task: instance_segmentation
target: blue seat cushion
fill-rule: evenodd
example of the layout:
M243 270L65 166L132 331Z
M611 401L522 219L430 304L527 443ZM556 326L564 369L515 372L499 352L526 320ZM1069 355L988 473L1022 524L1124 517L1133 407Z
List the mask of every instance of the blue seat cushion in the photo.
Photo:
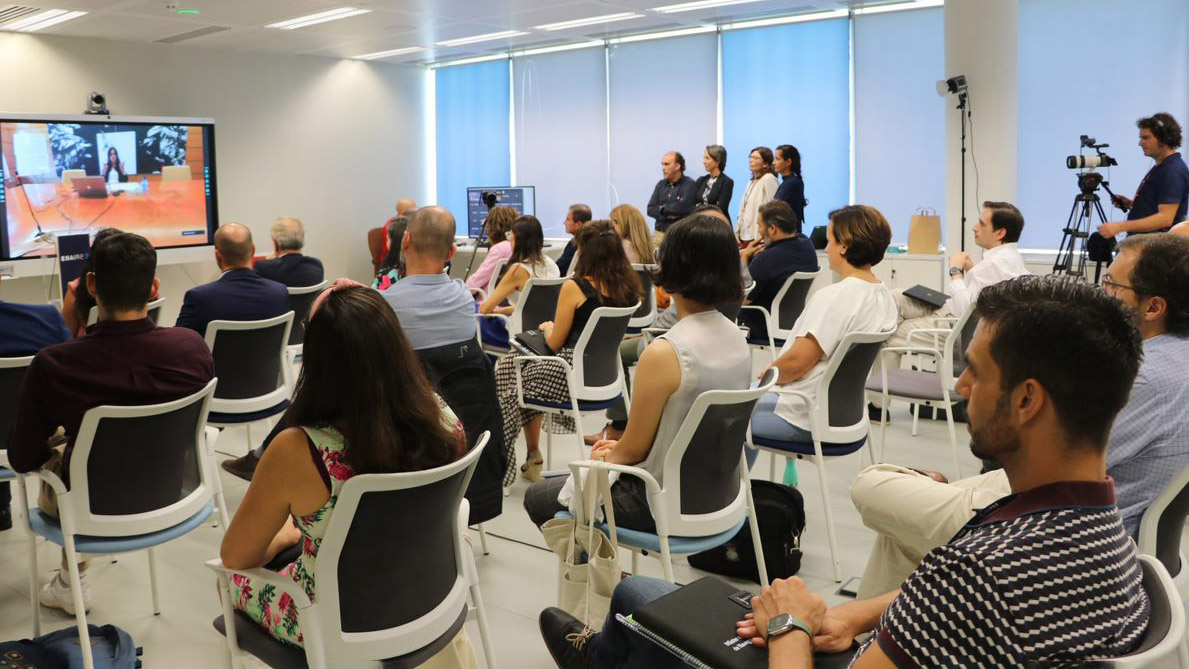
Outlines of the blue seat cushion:
M106 554L130 552L154 547L184 535L198 527L210 517L214 509L213 504L207 503L195 514L181 523L153 533L122 537L75 535L75 548L77 552ZM64 537L59 520L46 514L38 508L32 508L30 512L29 521L33 532L60 546L64 546Z
M733 539L747 521L746 515L734 526L728 530L717 534L704 537L690 537L668 536L671 554L688 554L700 552L720 546ZM621 545L661 553L660 538L656 534L618 527L616 529L618 541ZM568 511L561 511L555 514L555 518L574 519ZM597 528L610 536L609 529L606 523L596 523Z
M16 477L16 473L12 470L4 467L0 467L0 481L14 480Z
M208 415L208 424L213 426L224 425L237 425L255 422L269 418L285 411L290 404L289 400L284 400L278 404L271 407L253 412L243 413L227 413L210 411Z
M768 438L752 433L752 443L757 446L802 455L816 455L813 442L792 442ZM849 443L822 443L822 451L824 456L844 456L858 451L866 442L866 437L857 441Z
M606 409L618 405L621 401L621 396L617 395L611 399L596 401L578 400L578 407L580 411L594 411ZM537 407L567 410L572 408L570 402L560 402L538 398L529 397L525 397L523 402L530 407Z

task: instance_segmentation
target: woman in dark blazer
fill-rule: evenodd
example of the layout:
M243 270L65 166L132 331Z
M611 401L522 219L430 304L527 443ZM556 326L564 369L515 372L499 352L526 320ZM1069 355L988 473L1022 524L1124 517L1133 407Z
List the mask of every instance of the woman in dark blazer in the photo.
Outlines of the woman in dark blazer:
M726 149L720 145L708 145L704 151L703 163L707 173L698 179L695 184L695 192L696 204L708 204L716 206L729 217L729 206L733 192L733 180L724 173L727 157Z

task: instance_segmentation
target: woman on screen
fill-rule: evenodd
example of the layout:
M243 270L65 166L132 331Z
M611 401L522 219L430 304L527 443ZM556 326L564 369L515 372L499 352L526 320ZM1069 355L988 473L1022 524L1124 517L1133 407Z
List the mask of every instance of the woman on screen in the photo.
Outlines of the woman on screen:
M107 183L124 182L128 182L128 177L123 163L120 159L117 149L113 146L108 148L107 157L107 161L102 170L102 176Z

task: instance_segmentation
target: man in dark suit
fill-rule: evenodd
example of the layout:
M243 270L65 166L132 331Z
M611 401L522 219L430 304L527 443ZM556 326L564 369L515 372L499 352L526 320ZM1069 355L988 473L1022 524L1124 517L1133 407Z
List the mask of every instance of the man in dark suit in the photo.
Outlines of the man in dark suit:
M812 272L819 269L816 251L808 238L798 232L801 222L794 210L784 201L774 200L759 207L759 228L762 239L754 240L740 255L748 264L754 286L747 296L744 304L764 307L771 311L774 300L790 275L799 272ZM756 310L743 310L739 317L740 324L750 328L749 341L766 341L766 325L762 316Z
M0 358L30 356L47 346L69 341L71 337L61 314L54 306L11 303L0 301L0 332L5 333L0 339ZM0 486L0 532L12 528L10 483L4 481ZM0 432L0 445L4 442L6 435Z
M274 247L274 253L271 258L259 260L255 263L254 268L260 276L283 284L289 287L306 287L321 283L324 278L323 266L320 260L303 254L304 240L304 229L300 220L290 217L280 217L273 225L270 231Z
M251 267L251 259L255 251L251 233L245 226L237 223L227 223L218 228L214 240L216 261L223 274L218 280L187 291L175 326L193 330L205 337L207 325L214 320L251 321L276 317L290 310L287 288L282 284L262 277Z

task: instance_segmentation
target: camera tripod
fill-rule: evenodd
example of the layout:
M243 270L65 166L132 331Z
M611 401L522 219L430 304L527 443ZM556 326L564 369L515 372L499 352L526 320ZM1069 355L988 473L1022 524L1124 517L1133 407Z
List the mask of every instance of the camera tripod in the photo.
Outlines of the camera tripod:
M1097 191L1099 185L1107 185L1100 174L1093 172L1078 174L1078 180L1081 191L1075 198L1053 268L1053 274L1063 274L1086 279L1087 240L1100 224L1108 222ZM1114 195L1106 188L1108 194ZM1100 261L1097 268L1101 269Z

